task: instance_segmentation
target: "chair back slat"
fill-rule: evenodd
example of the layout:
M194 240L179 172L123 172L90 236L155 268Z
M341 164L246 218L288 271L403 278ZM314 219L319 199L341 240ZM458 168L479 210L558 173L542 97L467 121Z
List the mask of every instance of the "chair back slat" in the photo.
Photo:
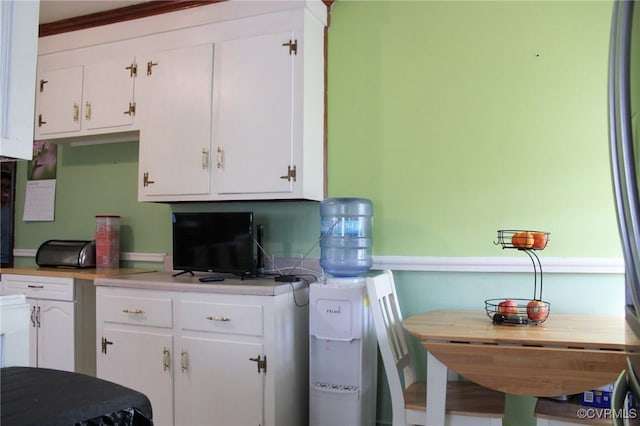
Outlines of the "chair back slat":
M406 335L402 326L402 315L396 295L395 285L391 271L385 271L381 274L367 279L367 289L372 309L372 313L380 350L388 379L401 393L415 378ZM386 371L392 364L396 371ZM404 383L400 382L400 378L404 379Z

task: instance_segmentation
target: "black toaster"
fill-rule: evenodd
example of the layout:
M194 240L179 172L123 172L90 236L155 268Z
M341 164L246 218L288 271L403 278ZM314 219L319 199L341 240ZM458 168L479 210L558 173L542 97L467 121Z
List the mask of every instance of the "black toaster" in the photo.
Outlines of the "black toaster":
M41 267L59 267L82 268L92 268L96 266L96 250L95 241L79 240L48 240L41 244L36 253L36 264Z

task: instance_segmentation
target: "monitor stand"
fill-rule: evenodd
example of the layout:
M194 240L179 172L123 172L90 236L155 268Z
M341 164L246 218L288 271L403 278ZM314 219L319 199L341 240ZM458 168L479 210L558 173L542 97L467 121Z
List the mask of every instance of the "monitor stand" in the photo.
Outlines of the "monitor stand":
M188 273L192 276L194 276L194 273L191 271L186 270L178 273L172 274L173 277L176 277L180 275Z

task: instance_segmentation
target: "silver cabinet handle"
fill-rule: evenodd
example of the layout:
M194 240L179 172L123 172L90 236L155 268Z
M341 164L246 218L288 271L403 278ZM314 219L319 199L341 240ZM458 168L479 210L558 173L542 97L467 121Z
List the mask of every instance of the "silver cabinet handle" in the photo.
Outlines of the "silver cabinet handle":
M41 326L40 317L41 307L39 306L37 307L36 320L37 328L40 328Z
M85 118L88 122L91 118L91 104L87 101L85 104Z
M205 170L208 168L209 162L209 151L205 148L203 148L202 151L202 169Z
M143 310L139 309L129 309L125 308L124 310L123 308L123 313L132 314L143 314L144 312Z
M207 316L206 319L209 320L213 321L226 322L230 321L230 318L222 316Z
M41 289L45 287L42 285L27 285L28 288L37 289Z
M217 147L216 154L217 163L217 167L218 169L222 168L223 164L223 152L220 147Z
M170 365L170 353L168 348L164 346L163 351L162 361L163 363L163 370L166 371L169 369Z
M36 321L35 317L36 313L36 306L32 306L31 311L30 319L32 324L32 327L35 327L36 325Z
M188 371L188 353L182 349L181 352L181 369L182 373L184 373Z

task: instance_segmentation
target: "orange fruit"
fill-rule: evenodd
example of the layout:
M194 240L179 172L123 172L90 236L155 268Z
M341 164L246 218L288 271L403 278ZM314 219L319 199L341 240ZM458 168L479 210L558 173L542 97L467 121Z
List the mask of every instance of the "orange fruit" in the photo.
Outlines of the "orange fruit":
M532 233L527 231L517 232L512 236L511 240L513 247L520 248L532 248L534 244L534 238Z

